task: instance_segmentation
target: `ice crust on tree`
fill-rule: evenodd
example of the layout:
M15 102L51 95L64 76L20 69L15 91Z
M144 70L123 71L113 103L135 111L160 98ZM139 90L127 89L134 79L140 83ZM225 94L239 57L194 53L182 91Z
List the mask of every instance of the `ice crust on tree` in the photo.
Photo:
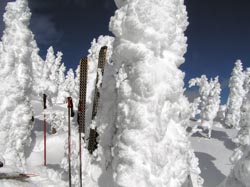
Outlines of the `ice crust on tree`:
M125 1L116 1L119 7L110 21L110 30L115 34L115 38L112 58L115 80L109 84L111 90L116 93L106 97L102 104L115 99L115 103L112 104L115 109L114 113L108 113L107 118L112 121L108 125L102 124L98 129L100 137L100 145L97 151L102 151L104 156L103 161L106 160L106 166L113 174L114 186L126 187L145 186L162 186L175 187L182 186L187 181L188 175L196 176L196 182L201 183L199 176L198 161L194 154L187 136L186 129L186 123L189 117L188 101L184 96L183 82L184 74L178 68L184 61L183 55L186 51L186 39L184 32L188 24L186 9L182 0L161 1L155 0L144 1L142 0L129 0ZM112 132L112 128L114 134L111 142L107 132ZM104 80L103 84L108 83ZM101 113L99 118L103 117ZM107 139L109 144L105 143Z
M0 134L1 154L5 160L5 164L20 168L22 168L25 164L25 157L24 152L25 146L28 146L30 141L30 136L32 125L31 121L32 111L29 99L31 94L32 86L32 65L33 41L33 33L28 29L31 14L26 0L16 0L18 1L8 3L6 7L6 11L4 14L4 19L5 27L0 45L0 94L1 98L0 105Z
M242 62L239 60L238 59L235 63L235 67L234 67L229 81L229 85L230 91L227 103L227 107L225 119L225 124L229 127L239 128L240 114L240 109L242 104L243 98L245 94L245 91L243 87L245 78L245 76L243 72Z

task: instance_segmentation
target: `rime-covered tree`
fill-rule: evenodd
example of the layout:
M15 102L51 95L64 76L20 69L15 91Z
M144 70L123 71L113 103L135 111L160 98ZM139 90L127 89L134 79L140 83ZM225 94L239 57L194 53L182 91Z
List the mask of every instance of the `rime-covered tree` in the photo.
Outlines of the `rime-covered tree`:
M201 101L200 104L201 114L200 112L202 122L202 126L206 126L207 127L209 131L208 136L211 137L211 133L213 122L213 121L217 115L218 109L219 111L220 101L220 93L221 91L220 84L217 77L214 79L210 79L210 82L204 74L199 78L195 78L190 80L189 83L189 87L195 86L195 85L199 86L199 92Z
M186 51L186 39L184 32L188 24L185 6L182 0L174 0L166 1L150 0L146 1L142 0L117 0L118 9L110 22L110 30L114 33L115 37L112 59L113 65L108 74L104 73L103 89L101 91L102 97L106 99L100 100L100 112L97 117L96 121L100 140L99 148L94 154L101 157L101 166L104 176L107 171L113 172L113 179L109 179L114 182L113 186L127 187L144 186L170 186L181 187L188 178L188 175L196 176L199 173L198 164L193 152L185 130L185 124L188 119L188 100L183 96L184 74L178 68L184 61L183 55ZM104 88L109 88L109 94L105 94ZM106 105L110 106L105 109Z
M59 84L59 71L61 64L63 53L61 52L57 52L57 53L54 63L52 64L50 72L51 72L49 78L50 76L50 80L57 83L58 86Z
M60 74L60 66L63 64L61 64L63 53L61 52L57 52L55 60L52 66L51 66L49 78L50 81L55 84L56 88L56 92L53 97L52 100L53 103L56 103L57 101L58 92L60 84L60 80L59 80L61 75Z
M248 93L250 88L249 84L250 86L250 68L248 67L249 68L245 68L247 69L243 72L245 77L244 80L243 89L244 87L245 93Z
M69 69L67 72L67 73L64 84L64 90L66 94L65 93L65 98L70 97L74 97L72 98L76 99L75 86L76 86L75 83L75 77L74 73L72 69Z
M46 94L50 105L51 103L52 105L52 98L56 98L58 94L58 84L56 80L58 78L59 80L59 76L57 73L59 66L58 64L60 63L62 55L63 54L59 52L57 57L55 56L53 47L49 47L47 51L46 58L46 59L44 62L42 73L42 77L41 77L39 86L38 91L42 99L42 94Z
M0 98L1 96L0 105L0 132L1 155L5 158L6 165L10 165L18 167L23 167L25 163L24 147L29 145L32 125L31 121L32 111L29 99L31 95L32 85L32 54L34 49L33 42L34 41L32 32L28 29L31 15L27 0L16 0L18 1L8 3L6 7L6 11L4 14L4 19L5 27L0 45Z
M66 99L65 97L67 93L66 92L64 87L65 77L65 73L66 69L64 64L62 63L59 69L58 84L59 86L58 87L57 102L58 103L63 103L67 100L64 99Z
M233 69L231 75L229 82L230 93L228 99L227 103L227 107L225 119L225 123L227 127L231 128L233 127L238 129L239 128L240 114L240 109L242 104L243 98L245 94L245 91L243 87L245 79L245 76L243 72L242 62L239 60L237 60Z
M250 90L250 85L245 84L245 90L248 90L243 100L243 103L241 107L241 113L239 125L239 130L237 136L234 140L236 142L237 146L232 155L230 158L230 160L234 166L230 174L221 186L226 187L248 187L250 183L250 140Z

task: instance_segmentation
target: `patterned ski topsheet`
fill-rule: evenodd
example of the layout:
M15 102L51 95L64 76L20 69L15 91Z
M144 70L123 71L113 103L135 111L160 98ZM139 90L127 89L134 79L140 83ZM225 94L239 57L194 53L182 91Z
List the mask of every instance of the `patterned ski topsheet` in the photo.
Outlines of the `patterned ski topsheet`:
M80 59L80 84L79 97L78 112L78 116L79 132L84 133L85 133L85 115L86 101L86 97L87 79L88 65L88 61L87 57Z

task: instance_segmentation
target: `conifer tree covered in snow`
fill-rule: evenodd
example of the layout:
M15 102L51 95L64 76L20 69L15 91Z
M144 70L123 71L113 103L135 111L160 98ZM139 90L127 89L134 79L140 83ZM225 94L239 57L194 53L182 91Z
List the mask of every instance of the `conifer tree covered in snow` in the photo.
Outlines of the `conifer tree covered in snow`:
M199 78L195 78L190 80L189 83L189 87L195 86L195 85L199 86L199 92L201 101L200 106L201 114L200 112L202 122L202 126L207 127L209 131L209 132L208 136L211 137L211 133L213 122L213 121L217 115L218 109L219 111L220 101L220 96L221 90L219 81L218 77L213 78L215 79L210 79L210 82L204 74Z
M61 64L63 53L61 52L57 52L55 61L54 62L54 63L51 68L50 80L51 80L55 82L56 82L57 85L59 85L59 71Z
M51 74L53 74L52 69L53 71L53 66L55 63L56 58L55 56L53 47L49 47L47 51L46 59L45 59L43 71L43 81L42 85L46 86L45 87L43 91L43 92L51 97L55 95L56 95L57 90L57 86L55 81L51 80ZM53 76L52 77L53 79Z
M245 94L247 94L250 90L249 91L250 87L249 84L250 86L250 68L248 67L249 68L245 68L247 69L243 72L245 77L244 80L243 89L244 87Z
M0 133L1 155L5 158L6 165L10 165L18 167L23 167L25 164L24 148L29 145L32 125L31 121L32 111L29 99L31 94L32 84L32 54L34 49L33 42L33 33L28 29L31 15L27 0L18 0L15 2L9 2L6 7L6 11L4 15L4 19L5 27L2 38L2 42L0 42L0 98L1 96L0 105Z
M226 179L222 185L224 187L249 187L250 181L250 127L250 84L245 84L244 88L248 91L245 96L243 100L243 103L241 107L241 111L239 125L239 129L237 136L234 140L237 145L237 147L234 151L232 156L230 158L231 161L234 165L233 169L232 169L230 174Z
M67 72L67 73L64 84L65 98L69 97L73 97L75 101L77 99L75 91L76 91L75 86L76 88L75 81L75 75L73 70L71 69L70 68Z
M58 90L57 99L57 103L65 103L65 97L66 93L64 85L65 79L65 74L66 68L64 64L65 63L62 63L59 69L58 82Z
M109 180L114 182L113 186L127 187L144 186L172 186L181 187L187 180L189 175L195 176L193 182L199 183L199 173L198 162L195 157L185 130L185 124L189 117L188 102L183 93L183 79L184 75L178 68L184 61L183 55L186 51L186 39L184 32L188 24L186 12L184 4L182 0L161 1L155 0L143 1L145 0L128 0L124 1L118 0L116 2L119 8L111 19L110 24L110 30L114 33L115 37L112 59L114 63L113 68L116 71L111 71L115 80L108 85L111 94L106 96L101 105L112 104L112 109L105 118L103 113L99 114L99 119L101 118L110 123L97 125L100 138L100 144L97 152L101 151L103 153L102 164L102 169L103 175L108 172L113 172L113 178ZM108 139L108 144L103 141ZM113 80L111 74L109 79ZM102 83L107 84L107 80ZM112 132L113 134L105 133Z
M63 64L62 66L62 59L63 53L61 52L57 52L56 56L53 47L49 47L47 51L46 59L43 62L42 74L38 83L36 92L41 96L44 94L46 94L50 103L51 104L56 102L58 97L58 92L60 85L64 83L64 76L65 68Z
M239 60L238 59L235 63L235 67L233 69L229 82L230 93L228 99L227 103L227 107L225 119L225 123L228 127L232 128L233 127L238 129L239 128L240 114L240 110L245 92L243 87L245 78L245 76L243 72L242 62Z

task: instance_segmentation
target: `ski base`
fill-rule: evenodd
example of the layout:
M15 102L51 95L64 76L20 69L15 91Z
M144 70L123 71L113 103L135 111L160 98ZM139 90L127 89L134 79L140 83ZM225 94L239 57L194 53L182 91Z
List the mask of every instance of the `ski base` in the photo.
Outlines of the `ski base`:
M39 175L33 174L32 174L17 173L17 172L15 173L0 173L0 180L4 180L2 179L9 180L21 180L26 179L31 177L35 177Z

